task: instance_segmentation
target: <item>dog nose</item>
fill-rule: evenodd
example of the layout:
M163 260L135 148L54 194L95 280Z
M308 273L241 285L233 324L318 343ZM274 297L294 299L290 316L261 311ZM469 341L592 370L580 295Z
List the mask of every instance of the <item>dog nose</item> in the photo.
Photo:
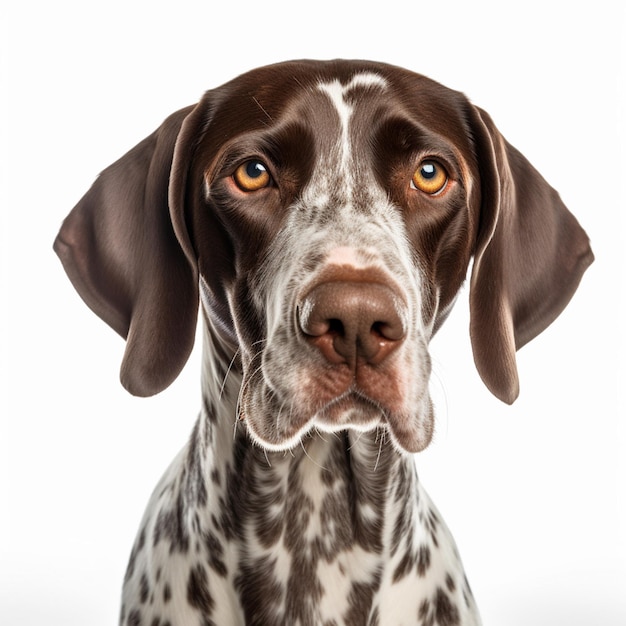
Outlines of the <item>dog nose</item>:
M320 351L327 361L333 364L348 363L353 369L359 360L372 364L381 363L401 344L406 334L405 305L390 287L379 283L348 281L333 281L319 284L311 290L301 302L298 311L298 321L305 338Z

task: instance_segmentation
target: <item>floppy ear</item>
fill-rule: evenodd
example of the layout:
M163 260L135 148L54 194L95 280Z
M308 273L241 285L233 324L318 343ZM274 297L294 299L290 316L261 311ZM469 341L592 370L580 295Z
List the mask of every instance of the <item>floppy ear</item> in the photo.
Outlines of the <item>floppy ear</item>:
M166 388L178 375L188 358L194 343L198 306L198 280L196 268L187 246L187 257L174 233L168 203L168 190L171 170L176 170L176 185L184 184L185 168L179 164L172 167L174 149L181 126L194 108L190 107L171 115L158 130L105 170L64 221L54 246L72 283L87 305L127 341L120 377L123 385L134 395L150 396ZM173 206L172 212L182 216L184 207ZM184 193L174 194L176 201L184 201ZM186 137L191 142L192 133L188 131ZM183 155L188 150L181 147L180 151Z
M574 293L584 272L593 260L588 237L558 195L524 157L504 140L488 115L478 108L473 108L471 120L480 175L482 200L479 231L471 279L470 296L470 333L475 363L481 378L494 395L510 404L518 397L519 386L515 352L545 329L563 310Z

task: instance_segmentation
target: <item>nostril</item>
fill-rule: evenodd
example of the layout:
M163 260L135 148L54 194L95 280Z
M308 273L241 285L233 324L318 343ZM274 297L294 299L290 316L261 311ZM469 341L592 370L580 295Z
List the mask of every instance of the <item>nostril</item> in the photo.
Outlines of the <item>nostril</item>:
M345 335L345 330L344 325L342 321L338 319L328 319L328 328L327 332L333 335L337 335L341 336Z
M301 330L305 336L314 338L326 335L343 335L345 332L344 326L341 320L336 318L326 318L316 307L317 303L315 299L306 299L302 305L297 307L297 322Z
M405 325L399 315L395 315L391 321L378 321L373 324L371 329L372 333L380 336L383 340L398 341L402 340L406 333Z

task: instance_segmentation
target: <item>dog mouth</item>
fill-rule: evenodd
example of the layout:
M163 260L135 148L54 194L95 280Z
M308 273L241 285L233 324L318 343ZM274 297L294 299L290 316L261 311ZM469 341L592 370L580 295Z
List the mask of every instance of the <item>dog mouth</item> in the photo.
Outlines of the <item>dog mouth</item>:
M302 440L312 432L335 434L342 431L350 430L362 433L370 433L384 430L397 450L403 453L415 453L424 449L431 442L434 418L432 405L428 393L418 402L415 411L400 410L388 407L370 397L353 384L342 393L332 398L319 401L314 405L302 406L294 399L290 402L274 399L272 403L267 394L262 398L262 392L249 387L252 391L241 398L241 415L253 440L262 447L270 451L287 451L301 444ZM265 411L259 410L263 404Z

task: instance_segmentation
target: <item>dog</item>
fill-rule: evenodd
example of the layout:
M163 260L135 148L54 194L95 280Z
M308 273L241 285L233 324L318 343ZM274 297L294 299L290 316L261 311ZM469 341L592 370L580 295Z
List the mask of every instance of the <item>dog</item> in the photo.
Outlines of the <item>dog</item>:
M124 583L120 623L124 626L324 626L477 625L481 621L454 542L442 519L418 481L412 454L423 450L432 438L434 414L428 388L431 365L427 346L448 315L470 269L470 334L476 368L491 393L510 404L519 394L515 352L547 327L568 303L593 258L588 237L556 193L522 155L504 139L489 116L461 94L413 72L381 63L338 60L286 62L256 69L206 93L199 103L172 114L156 131L103 172L65 220L54 245L68 275L87 305L126 340L120 380L130 393L144 397L160 392L176 378L192 351L199 310L204 331L201 413L190 439L154 491L133 548Z

